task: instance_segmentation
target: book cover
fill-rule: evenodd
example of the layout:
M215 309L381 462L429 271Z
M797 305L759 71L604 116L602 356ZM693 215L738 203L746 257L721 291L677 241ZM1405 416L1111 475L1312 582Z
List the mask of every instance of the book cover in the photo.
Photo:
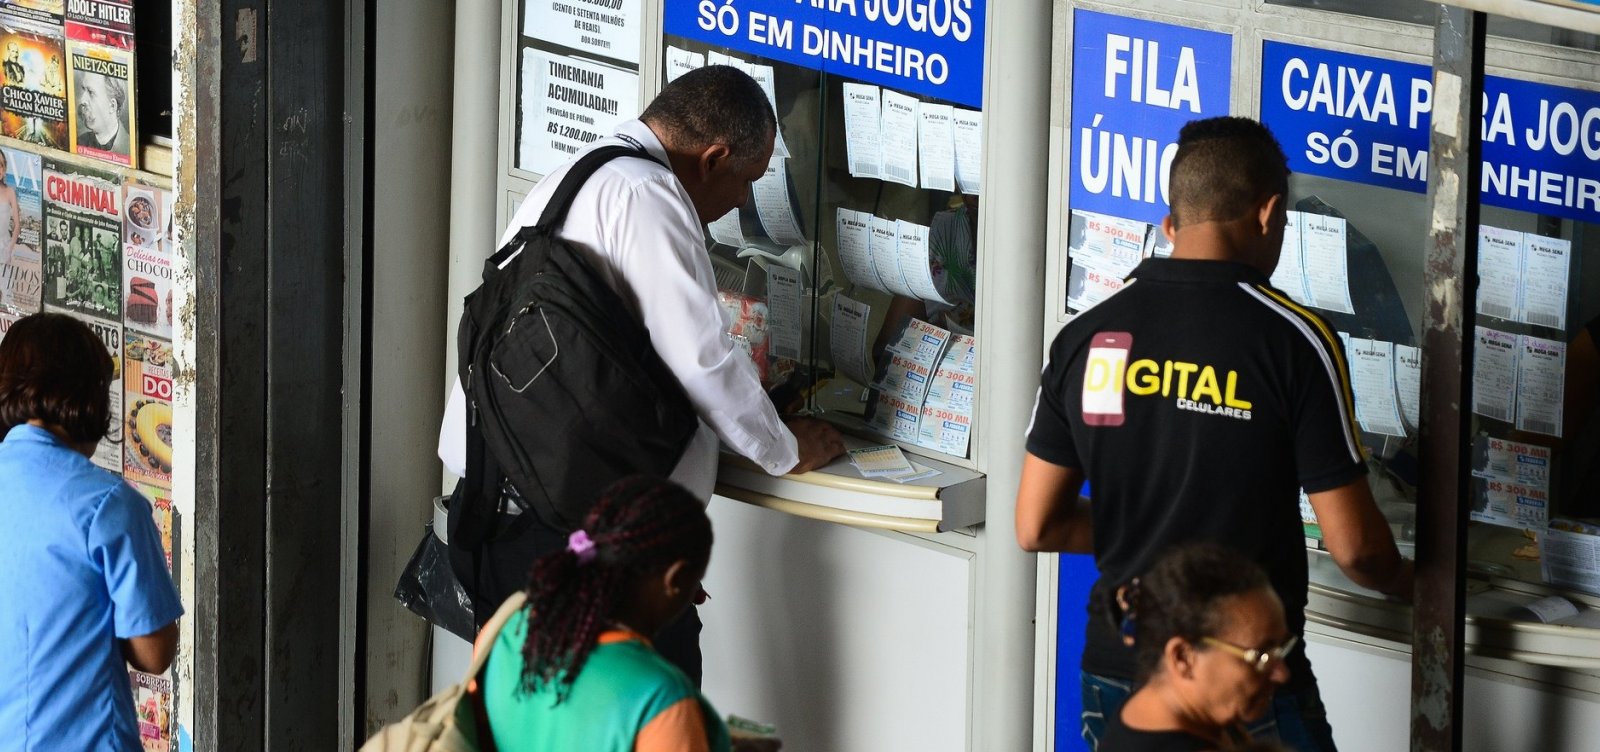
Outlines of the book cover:
M58 14L62 14L68 38L100 45L131 49L134 44L134 23L133 0L70 0Z
M41 247L42 209L41 189L42 161L38 155L12 148L0 148L0 160L3 164L3 181L0 185L0 308L24 314L36 313L41 309L43 276Z
M130 181L124 189L123 258L123 316L126 327L166 340L172 337L172 283L173 279L172 248L165 224L171 192Z
M70 37L67 42L68 68L71 83L68 113L68 130L73 153L125 166L137 167L136 128L133 77L134 58L131 50L87 42Z
M69 148L67 75L63 25L59 14L12 5L0 8L0 134L47 148L64 150Z
M122 185L115 174L46 158L43 162L44 216L46 235L46 272L43 298L46 304L95 317L120 321L122 317ZM120 336L109 345L120 352Z
M174 748L171 735L174 692L173 683L169 678L145 673L130 669L129 675L142 752L168 752Z
M123 473L129 481L164 488L171 488L172 453L172 348L170 343L124 329L123 380L126 395L123 403L124 441Z

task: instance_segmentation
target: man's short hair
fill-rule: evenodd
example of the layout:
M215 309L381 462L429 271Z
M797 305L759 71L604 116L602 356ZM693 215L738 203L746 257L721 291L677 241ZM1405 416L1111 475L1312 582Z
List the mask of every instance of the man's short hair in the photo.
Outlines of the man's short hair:
M1173 223L1177 226L1236 219L1252 211L1262 198L1275 194L1286 194L1288 171L1286 155L1272 133L1260 123L1250 118L1226 116L1190 121L1180 130L1177 152L1171 165L1168 192Z
M745 164L763 154L776 129L776 121L771 104L758 83L746 73L732 66L712 65L689 71L667 85L645 110L640 119L663 132L664 139L670 147L698 150L719 143L728 147L735 162Z
M108 432L110 415L109 390L114 374L114 364L105 344L87 325L65 314L39 313L15 321L0 343L0 430L7 431L34 418L48 425L60 426L74 443L99 442Z

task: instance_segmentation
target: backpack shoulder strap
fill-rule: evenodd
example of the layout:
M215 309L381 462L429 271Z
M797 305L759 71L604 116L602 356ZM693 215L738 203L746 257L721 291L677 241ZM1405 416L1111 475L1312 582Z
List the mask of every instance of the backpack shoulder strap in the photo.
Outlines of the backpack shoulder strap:
M526 595L524 591L518 590L505 601L481 630L478 640L481 646L472 659L465 681L469 682L478 677L486 664L493 647L501 631L516 611L526 605Z
M523 227L514 239L490 258L489 263L496 268L531 239L534 234L543 231L553 232L563 225L570 207L578 192L592 175L603 165L618 157L632 157L646 159L666 167L660 161L643 149L631 146L613 145L597 148L585 154L567 171L546 205L536 225Z

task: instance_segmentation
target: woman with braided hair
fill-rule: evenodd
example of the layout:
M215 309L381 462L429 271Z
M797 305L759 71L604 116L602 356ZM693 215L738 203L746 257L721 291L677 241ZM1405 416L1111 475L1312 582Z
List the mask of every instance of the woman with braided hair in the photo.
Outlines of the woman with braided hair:
M691 680L652 648L650 638L696 598L710 557L712 527L701 502L680 486L661 478L634 476L610 485L562 550L534 561L527 588L528 605L513 617L494 640L482 680L484 705L496 749L502 752L628 752L632 750L727 751L730 743L727 728Z
M1142 685L1106 723L1106 731L1098 746L1100 752L1193 752L1242 749L1252 734L1259 740L1276 741L1279 730L1274 727L1246 729L1246 725L1264 718L1276 689L1290 678L1284 660L1298 641L1287 629L1283 608L1263 570L1242 555L1212 542L1177 546L1166 553L1143 575L1117 591L1114 607L1108 608L1126 639L1132 640Z

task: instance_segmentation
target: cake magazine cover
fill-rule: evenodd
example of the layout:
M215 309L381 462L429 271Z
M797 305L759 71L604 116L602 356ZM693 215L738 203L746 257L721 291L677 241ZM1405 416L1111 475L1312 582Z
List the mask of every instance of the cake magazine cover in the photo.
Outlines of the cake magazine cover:
M46 158L43 165L46 266L44 303L101 319L121 320L122 315L122 185L116 174L80 167ZM121 334L108 345L114 350L121 351Z
M125 329L124 336L123 381L125 390L123 438L124 458L124 476L130 481L166 488L171 488L172 454L172 348L170 343Z
M123 319L128 328L166 340L171 339L173 319L172 296L173 269L172 248L164 222L171 196L170 192L137 183L128 183L125 187L123 237Z
M173 748L171 731L173 723L174 689L171 679L130 669L129 674L142 752L170 752Z
M13 5L0 7L0 93L0 134L47 148L65 150L70 146L68 135L68 99L63 26L58 10L56 15Z
M40 246L42 219L42 206L40 189L42 161L38 155L12 148L0 148L0 159L4 162L3 183L0 187L0 308L23 313L34 313L40 311L43 273Z

